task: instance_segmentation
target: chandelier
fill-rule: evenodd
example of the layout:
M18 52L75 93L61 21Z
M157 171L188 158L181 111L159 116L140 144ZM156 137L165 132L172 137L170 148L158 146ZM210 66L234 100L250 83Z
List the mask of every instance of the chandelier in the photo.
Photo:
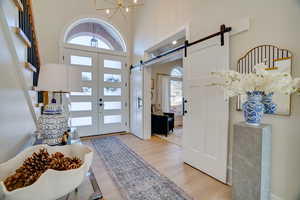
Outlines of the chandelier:
M141 6L143 6L142 0L102 0L112 5L110 7L102 8L97 8L97 0L95 0L95 4L96 10L105 12L109 17L110 18L111 18L119 12L122 13L123 16L126 17L126 13L128 13L134 8Z

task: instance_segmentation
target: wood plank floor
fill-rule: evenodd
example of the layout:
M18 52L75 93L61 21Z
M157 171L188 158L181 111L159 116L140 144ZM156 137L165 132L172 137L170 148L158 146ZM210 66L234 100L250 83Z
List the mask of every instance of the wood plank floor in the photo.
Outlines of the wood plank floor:
M182 150L180 146L168 142L158 137L154 137L150 140L146 141L141 140L129 134L125 135L115 135L120 139L138 154L142 157L151 165L174 182L192 197L196 200L231 200L231 188L228 186L221 183L201 172L183 163L182 156ZM106 200L123 200L118 189L118 188L109 175L99 156L95 153L92 166L97 180ZM83 142L93 148L89 138L85 138ZM102 137L104 136L98 136L92 138Z

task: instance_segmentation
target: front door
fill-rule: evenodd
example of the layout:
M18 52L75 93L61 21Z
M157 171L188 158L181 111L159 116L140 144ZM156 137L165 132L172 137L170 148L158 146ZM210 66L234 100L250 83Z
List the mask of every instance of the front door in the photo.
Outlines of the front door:
M224 94L222 90L218 88L206 86L213 81L210 73L214 71L221 71L229 69L229 38L226 34L225 46L221 46L219 36L207 41L193 46L188 49L188 57L184 61L184 83L185 107L187 112L184 117L183 132L183 151L184 161L190 165L225 183L226 183L228 148L227 150L228 136L229 104L224 99Z
M123 57L110 55L105 55L101 54L103 55L99 55L99 77L98 88L99 112L99 133L102 134L121 132L127 130L128 124L128 111L129 107L128 102L128 70Z
M84 51L72 49L65 49L64 54L64 63L69 65L69 83L71 86L81 87L81 92L71 92L70 96L71 102L70 110L71 116L71 127L75 127L79 130L80 136L87 136L112 133L126 131L128 126L128 97L127 68L124 56L109 55L101 53Z

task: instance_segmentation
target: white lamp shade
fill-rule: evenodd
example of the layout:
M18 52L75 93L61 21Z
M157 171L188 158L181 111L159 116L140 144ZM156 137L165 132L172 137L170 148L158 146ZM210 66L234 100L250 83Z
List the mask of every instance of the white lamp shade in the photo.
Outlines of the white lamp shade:
M47 64L43 66L41 66L40 70L38 84L38 88L37 86L38 91L62 92L80 92L81 90L81 86L80 88L79 83L74 85L70 83L69 72L69 66L61 64Z

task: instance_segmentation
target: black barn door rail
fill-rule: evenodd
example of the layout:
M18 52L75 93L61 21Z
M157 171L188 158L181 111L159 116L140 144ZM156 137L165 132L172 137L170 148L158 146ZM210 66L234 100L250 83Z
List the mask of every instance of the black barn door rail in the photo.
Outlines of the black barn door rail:
M181 50L184 49L184 56L187 57L187 48L192 46L194 45L210 39L219 36L221 36L221 46L225 45L224 44L224 34L231 31L233 29L230 27L226 27L224 24L220 26L220 31L198 40L190 43L189 42L187 39L184 44L174 49L168 51L155 57L145 61L142 61L141 59L140 63L139 63L135 65L131 65L131 68L129 69L132 69L141 65L145 65L150 63L156 60Z

